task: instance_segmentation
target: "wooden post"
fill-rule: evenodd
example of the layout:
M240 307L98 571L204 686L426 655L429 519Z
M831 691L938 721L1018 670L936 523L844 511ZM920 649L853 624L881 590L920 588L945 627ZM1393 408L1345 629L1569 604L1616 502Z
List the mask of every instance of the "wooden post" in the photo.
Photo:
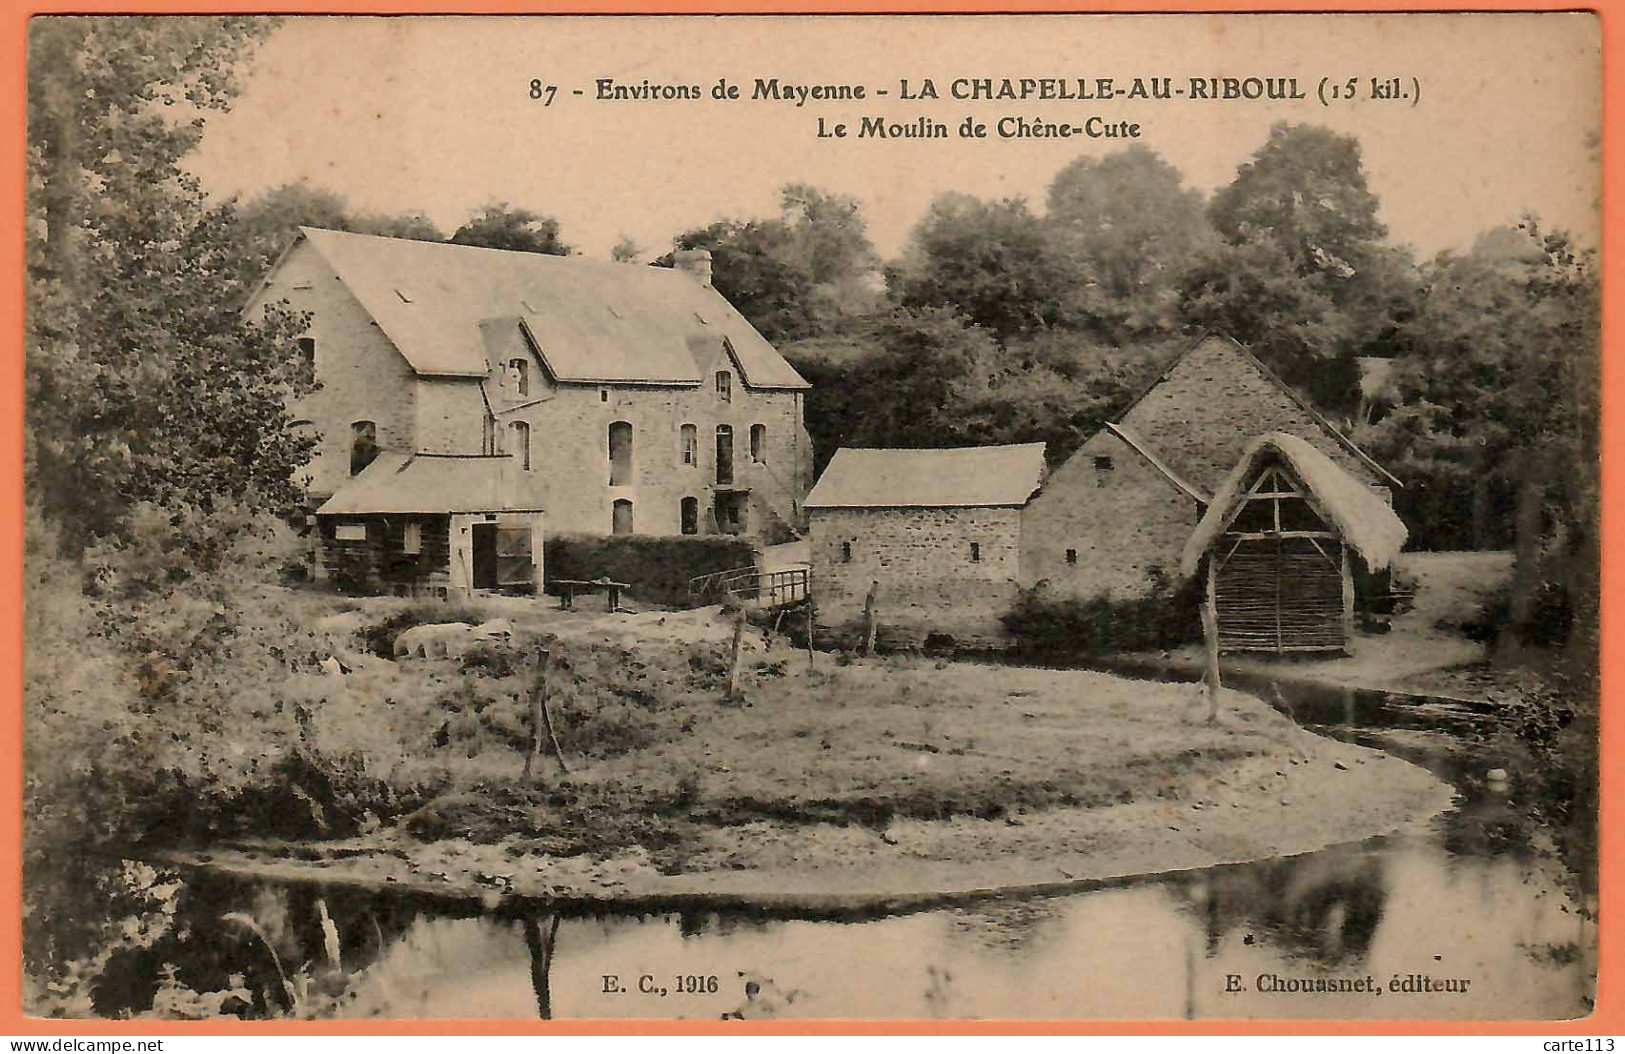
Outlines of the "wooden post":
M1351 563L1347 541L1340 541L1342 593L1342 629L1344 650L1348 652L1354 633L1354 590Z
M736 703L740 696L739 684L742 662L742 648L746 616L745 607L741 604L735 609L730 668L727 693L727 702Z
M815 615L815 608L813 598L809 590L806 603L807 615L807 635L809 674L814 669L815 647L814 637Z
M874 655L877 635L878 611L877 593L879 584L877 580L873 580L865 598L864 609L864 631L863 654L870 656Z
M1206 653L1206 684L1209 706L1207 722L1216 724L1219 711L1219 695L1221 688L1219 634L1216 610L1216 573L1211 553L1208 563L1206 595L1201 607L1201 617Z
M569 770L551 720L548 695L548 670L550 662L550 652L544 648L538 650L537 665L537 678L531 696L532 739L531 749L526 758L522 777L529 782L539 771L543 748L543 737L545 736L561 772L567 774Z

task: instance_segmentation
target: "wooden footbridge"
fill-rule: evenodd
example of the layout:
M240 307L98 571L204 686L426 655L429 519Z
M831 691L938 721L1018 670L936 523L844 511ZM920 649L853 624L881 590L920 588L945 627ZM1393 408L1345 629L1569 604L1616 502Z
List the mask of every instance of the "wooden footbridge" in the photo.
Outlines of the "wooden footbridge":
M810 597L810 570L804 566L765 570L753 566L727 570L695 577L689 581L689 596L695 605L718 604L732 604L755 610L772 610L789 608L806 603Z

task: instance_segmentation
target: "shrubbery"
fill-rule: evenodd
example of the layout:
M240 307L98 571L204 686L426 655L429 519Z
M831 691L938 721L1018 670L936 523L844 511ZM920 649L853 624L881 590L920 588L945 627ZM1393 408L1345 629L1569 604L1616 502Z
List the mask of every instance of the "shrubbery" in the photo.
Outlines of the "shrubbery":
M1050 595L1041 587L1023 590L1011 612L1001 619L1017 638L1020 651L1041 655L1089 655L1166 649L1201 639L1199 607L1202 586L1194 579L1176 585L1154 572L1151 591L1143 597L1119 600L1105 594L1084 600Z
M633 535L611 536L560 534L547 537L544 544L545 575L549 585L556 580L591 580L603 577L628 584L633 595L646 602L678 607L690 604L689 585L691 578L754 565L757 551L750 541L734 536L685 536Z

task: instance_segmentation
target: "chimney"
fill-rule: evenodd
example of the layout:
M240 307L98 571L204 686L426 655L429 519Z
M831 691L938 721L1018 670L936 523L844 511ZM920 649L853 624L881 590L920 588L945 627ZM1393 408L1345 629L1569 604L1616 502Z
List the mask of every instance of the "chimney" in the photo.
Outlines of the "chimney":
M674 253L674 265L676 269L685 273L706 288L712 288L712 254L706 249L692 249L690 250L679 250Z

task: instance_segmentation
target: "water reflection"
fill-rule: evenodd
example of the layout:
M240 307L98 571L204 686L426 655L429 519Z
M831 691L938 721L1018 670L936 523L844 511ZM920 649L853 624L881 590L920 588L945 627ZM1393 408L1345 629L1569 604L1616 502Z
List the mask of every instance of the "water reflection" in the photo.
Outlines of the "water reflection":
M398 899L326 891L323 897L341 937L348 988L335 1003L338 1016L425 1018L976 1018L1558 1018L1583 1014L1588 990L1582 965L1553 950L1586 940L1566 893L1535 861L1458 857L1444 850L1442 824L1433 831L1264 863L1211 869L1068 896L1000 899L911 915L852 921L789 920L713 912L632 917L482 916L448 903L400 912ZM239 935L190 925L184 938L110 972L110 978L155 977L163 962L180 964L183 974L244 972L250 992L275 993L262 950ZM320 949L315 891L266 891L255 901L269 935L292 964ZM189 913L206 912L246 890L197 881L187 891ZM152 988L122 984L106 988L103 1011L150 1007ZM1464 980L1466 991L1422 991L1428 985ZM1325 982L1380 991L1313 991ZM274 996L259 995L255 1010L276 1009Z
M306 887L276 888L198 877L181 892L174 931L151 946L114 955L94 993L98 1014L142 1013L151 1007L165 971L198 992L219 991L232 981L250 997L223 1004L226 1011L262 1017L290 1012L273 959L328 985L322 1015L411 1018L867 1018L1173 1019L1178 1018L1555 1019L1587 1013L1591 989L1588 950L1596 942L1550 857L1534 850L1541 833L1500 794L1474 792L1469 773L1484 764L1449 737L1406 732L1408 739L1379 745L1427 764L1468 791L1457 810L1408 833L1285 859L1207 869L1054 897L1005 897L901 916L844 920L783 919L742 911L572 917L526 907L483 913L476 904ZM258 935L219 921L233 911L252 916ZM343 970L311 969L330 960Z

